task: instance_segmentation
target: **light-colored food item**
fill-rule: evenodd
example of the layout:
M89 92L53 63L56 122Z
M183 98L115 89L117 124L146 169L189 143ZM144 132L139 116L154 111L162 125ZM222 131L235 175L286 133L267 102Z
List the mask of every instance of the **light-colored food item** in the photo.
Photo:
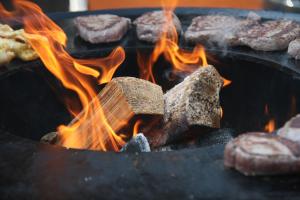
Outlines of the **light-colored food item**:
M286 122L284 126L278 130L278 135L287 139L291 140L300 144L300 114L297 115L289 120L290 121Z
M298 60L299 58L300 60L300 38L296 39L290 42L290 43L288 47L288 54L292 56L293 57Z
M266 51L271 51L282 50L286 49L291 41L300 36L300 25L294 21L286 20L271 20L273 21L268 21L258 25L254 26L247 30L238 33L239 40L241 44L251 47L252 49Z
M157 42L161 37L163 33L167 33L167 35L172 35L174 30L174 25L175 27L178 35L180 34L182 30L180 21L179 20L177 16L173 13L172 12L172 17L173 23L167 22L163 11L155 11L151 12L148 12L139 17L133 22L136 26L137 35L139 40L145 41L153 43Z
M300 173L300 144L291 140L275 135L268 133L263 133L256 132L252 133L247 133L239 136L233 140L228 143L225 148L224 157L224 165L227 167L234 168L240 172L246 175L275 175L279 174Z
M15 57L19 58L24 61L30 61L38 58L38 54L35 52L27 41L23 29L15 30L13 30L10 26L6 25L0 24L0 66L3 65L7 64L12 61Z
M211 15L201 16L195 17L185 33L185 38L188 42L195 43L202 42L215 43L221 46L232 46L239 45L238 32L248 30L251 26L256 25L260 21L260 17L256 13L250 12L248 15L247 19L236 18L232 16L218 15Z
M86 41L90 42L91 43L106 43L118 41L123 37L131 26L131 20L128 18L120 17L116 15L106 14L102 14L104 15L97 15L83 16L77 17L74 21L75 25L79 31L79 35Z

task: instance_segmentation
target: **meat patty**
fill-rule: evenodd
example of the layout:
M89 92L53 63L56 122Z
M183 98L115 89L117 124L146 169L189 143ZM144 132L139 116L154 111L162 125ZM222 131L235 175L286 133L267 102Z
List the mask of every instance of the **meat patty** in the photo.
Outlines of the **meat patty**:
M163 33L168 33L166 34L170 35L174 32L174 26L179 36L182 30L181 25L181 24L177 16L173 13L172 14L173 23L168 23L163 11L152 11L154 12L150 12L146 13L139 17L133 22L136 26L137 35L139 39L140 40L149 42L154 43L158 41Z
M290 42L289 46L288 47L288 54L292 56L293 57L298 60L299 58L300 60L300 39L298 39L300 38L296 39Z
M247 30L238 33L239 41L242 45L250 46L252 49L266 51L270 51L283 50L287 48L290 42L300 35L300 26L296 22L285 20L274 20L272 21L268 21L258 25L254 26Z
M185 40L191 43L206 42L216 43L220 45L225 45L234 46L239 44L239 41L237 35L238 32L248 30L252 26L258 24L260 17L254 13L250 12L247 19L241 19L231 16L217 15L213 15L199 16L193 19L191 24L185 33Z
M84 40L89 42L92 43L106 43L111 42L118 41L123 37L130 27L131 25L131 20L128 18L120 17L116 15L106 14L102 15L98 15L82 16L75 18L74 22L79 32L79 34Z
M227 144L225 148L224 157L224 166L234 168L237 170L246 175L272 175L277 174L296 173L300 173L300 147L299 143L294 142L290 140L274 135L263 133L249 133L241 135Z

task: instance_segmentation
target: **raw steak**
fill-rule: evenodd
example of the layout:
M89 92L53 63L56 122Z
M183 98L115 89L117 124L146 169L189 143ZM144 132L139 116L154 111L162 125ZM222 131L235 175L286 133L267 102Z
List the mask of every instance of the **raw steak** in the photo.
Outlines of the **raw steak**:
M255 132L241 135L227 144L225 148L224 157L224 163L226 167L230 167L234 168L242 173L246 175L270 175L292 173L300 173L300 144L292 141L278 136L265 133L259 133Z
M131 20L127 18L116 16L118 15L105 14L103 15L97 15L83 16L77 17L74 21L77 28L79 32L79 35L85 40L91 43L107 43L111 42L118 41L123 37L130 27L131 25Z
M216 43L220 45L225 45L234 46L239 44L239 41L237 35L238 32L247 30L252 26L258 24L260 18L256 13L250 12L247 19L241 19L233 17L234 16L215 15L199 16L193 19L191 24L185 33L185 37L186 41L193 43L203 42L207 42Z
M137 35L139 39L145 41L153 43L157 42L160 38L162 34L167 32L168 36L172 34L174 30L174 26L175 26L177 33L180 34L181 30L181 24L177 16L173 13L172 14L173 19L173 23L167 22L163 11L152 11L154 12L150 12L146 13L139 17L133 22L136 26Z
M288 54L295 58L296 59L300 59L300 39L296 39L291 42L290 43L288 47Z
M296 22L284 20L274 20L272 21L268 21L258 25L254 26L247 30L239 32L238 36L239 38L239 42L244 45L251 47L252 49L266 51L270 51L283 50L287 48L290 42L300 35L300 26Z

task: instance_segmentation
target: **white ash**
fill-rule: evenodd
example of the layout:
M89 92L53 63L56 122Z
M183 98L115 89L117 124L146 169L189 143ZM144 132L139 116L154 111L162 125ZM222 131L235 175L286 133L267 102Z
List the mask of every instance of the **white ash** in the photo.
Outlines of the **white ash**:
M120 151L121 152L130 152L132 153L137 152L151 152L150 146L147 139L143 134L144 133L140 133L135 136L133 136L131 140L124 145Z

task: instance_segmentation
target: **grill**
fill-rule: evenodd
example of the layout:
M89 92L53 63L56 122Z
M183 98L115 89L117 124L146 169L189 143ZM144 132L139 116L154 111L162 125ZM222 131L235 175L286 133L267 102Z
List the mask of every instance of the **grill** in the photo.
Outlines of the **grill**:
M0 162L0 192L5 198L28 199L34 198L43 199L130 199L134 198L143 199L199 199L234 198L262 199L299 198L299 180L297 176L263 177L246 177L232 170L224 169L223 162L224 141L213 144L209 142L199 142L196 148L185 148L177 151L134 154L126 153L121 154L69 149L42 144L37 141L46 133L52 131L61 123L68 123L71 119L61 100L54 91L66 93L60 84L43 66L41 61L27 62L15 61L0 73L0 91L3 95L0 100L1 109L0 118ZM263 130L266 123L272 116L279 128L291 117L300 111L299 99L300 73L300 64L289 58L285 52L257 52L245 47L233 48L221 48L210 46L207 50L209 57L209 63L214 65L223 76L233 81L232 85L221 90L221 104L224 110L221 133L228 132L232 137L247 131ZM65 13L48 14L48 15L64 29L68 37L67 50L76 58L94 58L106 55L117 45L123 46L126 51L126 60L118 70L115 76L138 76L138 67L136 59L137 49L149 54L154 46L137 40L134 27L120 42L101 45L93 45L80 39L72 22L72 18L81 15L108 13L116 14L134 19L150 9L127 9L125 10L107 10L91 12ZM228 9L212 9L178 8L176 12L185 30L194 16L209 14L221 14L245 17L249 11ZM169 80L167 76L170 65L161 57L155 66L158 82L165 92L180 80ZM266 11L257 12L264 20L283 18L300 21L300 15ZM180 37L180 46L187 49L193 48ZM265 116L264 109L266 103L270 109L270 116Z

